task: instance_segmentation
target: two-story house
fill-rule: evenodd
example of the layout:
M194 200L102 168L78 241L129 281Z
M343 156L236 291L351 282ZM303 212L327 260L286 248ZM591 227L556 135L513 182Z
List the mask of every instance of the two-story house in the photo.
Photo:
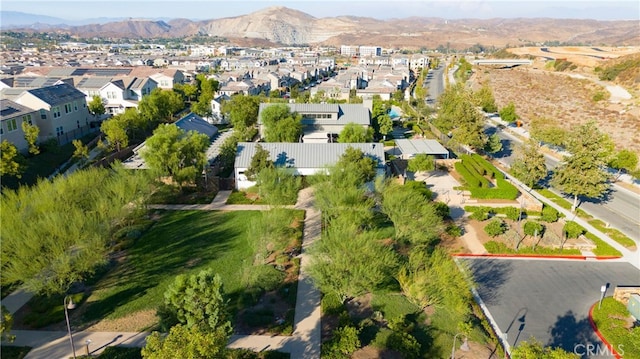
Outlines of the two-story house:
M348 123L355 123L367 128L371 125L371 114L368 108L361 104L302 104L288 103L291 112L296 112L302 116L303 134L302 142L307 143L325 143L333 141ZM259 108L258 121L260 135L263 137L265 128L261 118L262 111L268 107L277 104L271 103L261 103Z
M69 84L61 84L35 89L25 91L15 99L15 102L38 111L36 122L40 130L40 140L45 140L49 138L57 138L60 143L66 143L89 132L89 122L91 117L88 111L85 94Z
M13 101L6 99L0 99L0 142L6 140L15 145L18 150L22 153L26 153L28 150L28 144L25 138L21 123L25 122L32 125L36 124L36 119L39 115L38 111L19 104Z

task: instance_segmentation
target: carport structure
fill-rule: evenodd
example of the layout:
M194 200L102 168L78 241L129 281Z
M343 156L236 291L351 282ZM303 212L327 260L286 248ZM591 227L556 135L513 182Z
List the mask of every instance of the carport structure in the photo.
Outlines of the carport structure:
M396 146L400 153L400 157L403 159L410 159L419 154L425 154L433 156L437 159L449 159L449 151L436 140L428 139L395 139Z

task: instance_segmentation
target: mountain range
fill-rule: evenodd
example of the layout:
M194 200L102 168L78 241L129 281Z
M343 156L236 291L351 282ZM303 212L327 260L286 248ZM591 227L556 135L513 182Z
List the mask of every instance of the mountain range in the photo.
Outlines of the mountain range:
M184 37L200 35L224 37L236 42L258 42L264 45L372 45L386 47L418 48L423 47L434 48L440 45L456 49L462 49L478 44L497 47L556 41L562 43L619 46L640 46L640 21L632 20L607 21L540 18L523 18L467 19L447 20L440 18L423 17L383 20L366 17L346 16L318 18L297 10L278 6L263 9L246 15L216 19L195 21L187 19L141 19L125 18L111 19L103 18L72 22L52 17L4 11L0 12L3 29L10 28L14 31L49 31L64 32L76 37L85 38L98 36L103 37L133 38Z

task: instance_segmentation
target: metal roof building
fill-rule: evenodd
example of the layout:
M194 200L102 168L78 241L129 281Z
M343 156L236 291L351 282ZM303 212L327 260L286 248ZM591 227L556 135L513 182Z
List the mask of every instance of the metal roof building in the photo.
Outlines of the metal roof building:
M323 171L329 166L334 165L349 147L362 150L365 155L372 158L376 161L376 173L382 176L385 172L385 157L383 144L377 143L269 143L239 142L237 148L235 166L236 187L241 190L252 186L256 183L248 180L244 174L250 166L258 145L269 152L271 161L277 166L291 168L296 175L311 175Z
M395 141L396 145L400 152L403 159L408 159L413 157L417 154L425 154L433 156L437 158L449 158L449 151L436 140L428 139L396 139Z

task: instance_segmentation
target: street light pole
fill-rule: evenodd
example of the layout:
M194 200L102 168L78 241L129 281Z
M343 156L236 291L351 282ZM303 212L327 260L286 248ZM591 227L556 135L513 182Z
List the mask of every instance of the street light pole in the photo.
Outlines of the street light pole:
M64 298L63 303L66 321L68 332L69 337L73 355L73 358L76 359L75 347L74 344L73 337L71 331L70 323L69 319L68 310L69 308L71 310L75 308L75 304L73 302L72 298L68 295L67 294ZM69 298L69 302L67 304L67 298Z

